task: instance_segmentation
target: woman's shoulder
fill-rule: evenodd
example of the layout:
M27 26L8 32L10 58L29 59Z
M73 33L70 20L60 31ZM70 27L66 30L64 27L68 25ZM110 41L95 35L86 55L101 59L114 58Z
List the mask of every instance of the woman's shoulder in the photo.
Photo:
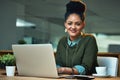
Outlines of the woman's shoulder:
M94 35L93 35L89 33L82 33L82 37L85 38L86 37L95 38Z
M60 42L62 39L62 41L67 39L67 36L64 36L60 38Z
M82 36L82 38L87 39L89 39L96 40L94 35L89 33L83 33Z
M67 36L64 36L60 38L59 42L62 42L63 43L67 41Z
M65 36L61 38L60 37L60 41L59 39L58 45L63 47L64 46L67 44L67 37Z
M82 37L82 40L80 40L86 43L90 42L91 43L93 44L94 42L96 45L96 39L94 35L92 34L85 33Z

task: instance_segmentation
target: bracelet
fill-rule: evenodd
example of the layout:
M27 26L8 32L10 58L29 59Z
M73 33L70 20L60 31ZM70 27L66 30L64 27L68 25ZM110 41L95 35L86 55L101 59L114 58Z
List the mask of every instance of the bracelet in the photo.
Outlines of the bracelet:
M75 69L71 68L72 70L72 74L71 72L72 76L74 74L74 70Z

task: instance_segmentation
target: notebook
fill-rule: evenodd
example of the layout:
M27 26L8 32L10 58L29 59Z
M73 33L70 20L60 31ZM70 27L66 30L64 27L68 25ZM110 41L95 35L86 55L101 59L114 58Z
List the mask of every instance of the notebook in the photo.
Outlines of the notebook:
M55 57L53 51L52 45L50 44L25 44L21 45L17 44L13 44L12 47L16 60L16 64L18 73L18 75L25 76L41 77L57 78L65 77L66 78L83 77L81 78L85 77L85 78L87 77L88 79L88 76L79 75L73 76L74 75L70 76L64 76L58 75L55 61Z

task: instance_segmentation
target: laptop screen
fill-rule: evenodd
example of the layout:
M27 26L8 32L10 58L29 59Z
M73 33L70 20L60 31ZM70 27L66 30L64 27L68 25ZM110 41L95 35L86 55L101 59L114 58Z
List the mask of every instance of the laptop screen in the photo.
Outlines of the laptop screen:
M57 72L55 60L52 46L51 44L29 44L19 45L16 44L12 45L12 47L14 54L16 58L16 61L18 73L19 75L30 76L48 77L58 77L58 73Z

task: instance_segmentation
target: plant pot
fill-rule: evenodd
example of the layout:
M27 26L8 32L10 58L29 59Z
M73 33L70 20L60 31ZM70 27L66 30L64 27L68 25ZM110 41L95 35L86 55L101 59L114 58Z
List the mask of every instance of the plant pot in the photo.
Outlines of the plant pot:
M6 66L6 75L9 76L14 76L15 74L15 66Z

